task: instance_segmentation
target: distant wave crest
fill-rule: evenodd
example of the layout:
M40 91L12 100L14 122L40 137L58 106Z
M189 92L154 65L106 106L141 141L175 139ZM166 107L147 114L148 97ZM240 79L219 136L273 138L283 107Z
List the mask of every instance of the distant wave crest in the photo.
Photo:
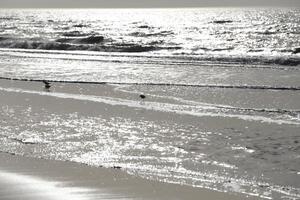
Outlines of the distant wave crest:
M229 23L233 23L233 21L231 20L216 20L214 21L213 22L213 23L218 24L224 24Z
M131 36L140 37L150 37L165 36L175 34L171 31L161 31L159 32L150 33L140 32L134 32L130 34Z

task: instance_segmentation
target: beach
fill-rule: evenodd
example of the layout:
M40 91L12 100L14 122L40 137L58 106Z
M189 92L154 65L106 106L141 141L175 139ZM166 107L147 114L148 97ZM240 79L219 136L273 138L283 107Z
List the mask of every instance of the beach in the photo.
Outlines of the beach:
M31 158L1 153L0 158L1 162L0 167L0 200L33 200L37 199L62 200L77 200L124 199L214 199L221 200L238 199L259 199L254 197L250 198L242 197L238 195L233 195L204 189L159 182L142 179L135 176L129 175L119 169L108 169L91 167L77 163Z
M7 199L27 198L58 199L63 196L67 199L127 198L150 199L214 199L242 199L249 198L272 199L300 199L300 193L300 145L299 127L300 123L300 82L299 25L300 13L298 8L217 8L167 9L0 9L0 153L0 180L2 196Z
M260 199L253 197L248 197L205 189L177 184L167 183L163 183L156 181L143 179L136 176L127 174L120 166L111 166L111 168L95 167L90 166L79 163L67 161L56 161L52 159L32 158L32 151L43 151L43 141L17 138L7 137L7 139L20 144L16 146L24 146L23 153L17 151L17 153L0 153L0 199L6 200L9 199L15 200L54 199L118 199L218 199L222 200L245 199ZM75 110L83 115L95 115L99 112L104 112L106 105L95 105L95 102L70 99L67 96L63 98L51 96L51 93L65 92L63 94L77 94L82 88L69 84L52 83L51 91L44 91L44 84L39 82L0 80L1 84L1 107L8 106L24 106L29 104L32 110L43 108L48 110L52 109L58 112L66 112ZM93 94L111 96L117 96L116 92L113 90L114 86L109 85L105 86L101 85L87 86L83 85L85 94L88 91ZM2 116L0 121L8 123L17 123L12 120ZM22 89L23 92L16 92L9 90L13 88ZM47 112L40 112L39 118L43 118ZM123 108L129 114L128 108ZM17 120L27 121L24 118ZM33 91L39 92L34 95ZM118 113L123 110L117 109ZM130 98L140 98L138 96ZM25 157L20 155L25 153ZM8 91L4 91L5 87ZM118 95L125 95L118 93Z
M0 174L5 178L1 182L3 188L2 193L9 196L9 200L21 198L24 191L24 197L33 198L32 192L39 197L45 195L35 186L31 186L36 181L46 181L44 190L50 190L49 199L58 198L50 191L58 187L62 194L71 195L79 195L78 199L87 198L92 194L92 199L119 198L130 199L135 198L144 199L243 199L249 195L240 196L231 192L236 180L232 179L223 180L233 186L229 186L230 194L222 193L199 188L147 180L133 176L136 172L130 169L131 163L108 162L104 167L114 169L102 169L102 164L115 154L98 154L97 152L89 157L78 158L75 148L79 148L81 154L93 148L88 145L92 140L89 135L77 135L83 130L87 130L81 121L76 126L80 131L72 129L72 125L64 125L69 119L60 120L56 118L56 126L50 129L44 126L46 122L59 115L65 115L69 112L76 116L77 121L82 116L100 116L113 120L111 116L126 116L134 119L153 120L176 120L176 113L168 112L159 112L152 108L147 110L146 104L157 99L149 97L144 100L137 94L128 93L117 90L115 85L51 83L52 87L46 91L43 83L38 81L24 81L0 80L1 88L2 127L1 141L2 145L1 152L7 152L11 154L1 154ZM219 127L221 122L216 126L213 118L209 116L203 116L202 120L206 121L206 128ZM185 115L178 117L179 123L191 123L193 119L198 123L194 116ZM16 189L10 190L11 185L15 188L21 187L22 194L16 194ZM23 185L19 186L18 178L28 184L27 190ZM241 120L237 119L225 120L229 123L237 124ZM19 134L4 134L10 131L9 126ZM136 154L136 148L131 147L132 155ZM52 135L51 129L58 131L57 135ZM128 100L135 100L136 106L132 105ZM177 166L168 169L171 171L181 167ZM106 139L108 145L115 145ZM48 185L49 180L56 183ZM79 163L84 163L95 167L83 165ZM125 174L129 170L133 175ZM203 175L202 180L209 179ZM106 196L102 197L103 189ZM164 100L171 104L171 100ZM200 176L195 174L194 179ZM169 178L173 176L170 171ZM114 148L122 148L120 145ZM64 181L68 183L64 187ZM149 145L158 145L154 143Z

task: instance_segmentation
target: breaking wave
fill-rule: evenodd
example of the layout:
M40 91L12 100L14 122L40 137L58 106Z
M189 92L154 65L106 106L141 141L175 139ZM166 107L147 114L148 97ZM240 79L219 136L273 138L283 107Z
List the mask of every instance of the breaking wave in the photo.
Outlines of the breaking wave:
M98 44L103 42L104 41L104 37L103 36L99 36L93 35L91 36L79 38L65 38L57 39L56 42L64 43L68 43L83 44ZM77 34L77 37L81 33L79 32L73 32L68 34L71 35L73 34L73 36Z
M147 44L123 43L111 43L105 44L105 38L102 36L91 35L93 36L74 38L67 37L58 39L54 41L41 41L37 39L18 39L6 37L0 37L0 47L3 48L31 49L54 50L71 50L90 51L111 52L146 52L158 50L169 49L177 49L181 47L160 47L152 44L155 43ZM74 32L69 34L69 36L73 35L80 34L78 33Z
M158 51L163 50L167 50L167 55L175 57L184 60L190 60L194 62L198 61L231 64L271 65L294 66L300 65L300 56L299 58L300 47L275 49L274 52L280 53L275 55L264 54L264 49L249 49L248 53L257 53L254 55L249 54L243 55L231 55L226 53L235 51L235 46L227 46L220 48L214 48L202 46L192 48L191 51L179 44L167 44L160 36L172 34L174 33L170 31L165 31L150 33L138 32L130 33L136 37L145 37L150 38L153 36L158 37L157 40L151 40L145 43L133 42L114 41L113 39L104 37L104 36L91 33L85 33L81 31L71 31L60 34L61 37L53 40L47 40L39 38L16 38L4 35L0 37L0 48L19 49L53 50L74 51L84 51L107 52L121 52L134 53ZM281 53L289 53L289 55L281 55Z

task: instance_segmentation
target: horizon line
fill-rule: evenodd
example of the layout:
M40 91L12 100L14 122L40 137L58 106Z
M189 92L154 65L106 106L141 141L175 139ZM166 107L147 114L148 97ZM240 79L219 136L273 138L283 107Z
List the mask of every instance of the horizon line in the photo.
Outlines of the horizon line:
M149 7L55 7L57 6L49 7L4 7L0 8L0 10L3 9L189 9L208 8L292 8L299 9L300 7L300 6L284 5L275 5L271 6L261 5L243 5L245 6L237 5L227 5L213 6L209 5L211 6L186 6L162 7L155 7L157 6Z

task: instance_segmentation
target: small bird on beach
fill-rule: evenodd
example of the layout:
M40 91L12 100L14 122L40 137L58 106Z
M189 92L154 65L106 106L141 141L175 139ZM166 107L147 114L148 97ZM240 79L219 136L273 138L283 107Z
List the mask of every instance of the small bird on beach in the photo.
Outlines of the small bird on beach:
M142 94L141 93L140 98L145 99L146 97L146 96Z
M45 88L48 89L51 87L50 83L48 81L44 80L43 81L44 85L45 83Z

